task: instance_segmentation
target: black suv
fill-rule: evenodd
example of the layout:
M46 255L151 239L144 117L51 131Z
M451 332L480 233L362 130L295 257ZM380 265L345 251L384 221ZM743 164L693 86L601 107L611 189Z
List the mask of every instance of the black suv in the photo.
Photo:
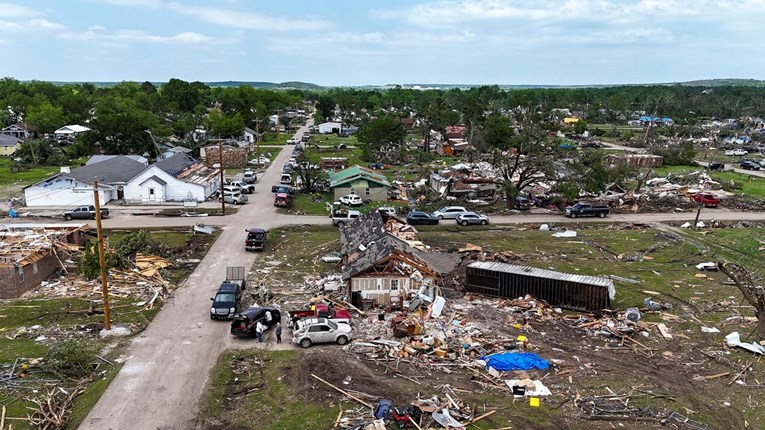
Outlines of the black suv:
M223 282L219 288L214 298L211 298L212 302L211 311L210 315L211 319L225 319L232 318L237 312L240 305L243 294L243 286L237 283L231 282Z
M748 159L745 159L740 162L740 168L750 170L760 170L760 165L756 161Z
M725 164L721 162L711 162L707 164L706 169L708 170L721 171L725 170Z

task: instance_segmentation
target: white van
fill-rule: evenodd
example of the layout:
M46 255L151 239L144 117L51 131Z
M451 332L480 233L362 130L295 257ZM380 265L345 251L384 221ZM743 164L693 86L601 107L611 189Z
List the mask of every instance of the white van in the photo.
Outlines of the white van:
M290 174L286 174L286 173L281 175L280 182L282 184L291 184L292 182L292 177Z

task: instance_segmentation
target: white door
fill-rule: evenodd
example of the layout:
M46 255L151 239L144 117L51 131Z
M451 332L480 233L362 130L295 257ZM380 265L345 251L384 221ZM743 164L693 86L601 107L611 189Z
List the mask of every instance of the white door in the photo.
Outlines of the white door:
M154 189L153 187L148 189L149 197L149 201L156 201L156 196L155 187Z

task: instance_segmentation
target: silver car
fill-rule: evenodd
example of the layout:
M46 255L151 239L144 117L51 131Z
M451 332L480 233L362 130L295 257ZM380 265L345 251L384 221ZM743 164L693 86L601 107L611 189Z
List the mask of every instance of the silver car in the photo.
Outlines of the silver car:
M449 206L440 209L432 213L432 216L438 218L439 220L446 219L456 219L458 216L460 214L467 211L466 208L459 206Z
M294 344L298 344L304 348L307 348L314 344L323 343L336 343L340 345L346 345L351 338L351 326L347 324L337 324L329 320L306 325L301 329L294 332L292 340Z
M489 223L489 220L487 216L482 214L478 214L474 212L463 212L457 216L456 220L457 224L462 224L460 225L466 226L470 224L476 224L485 225Z

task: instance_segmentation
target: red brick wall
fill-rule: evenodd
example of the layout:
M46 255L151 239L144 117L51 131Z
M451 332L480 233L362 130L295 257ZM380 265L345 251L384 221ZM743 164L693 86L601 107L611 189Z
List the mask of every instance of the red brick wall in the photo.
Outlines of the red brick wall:
M20 269L11 265L3 265L0 269L0 299L5 299L18 298L24 293L40 285L42 281L51 276L60 266L58 260L54 255L49 253L44 257L34 263L27 264L21 267L23 274L23 280L19 273ZM35 274L35 264L37 269Z

